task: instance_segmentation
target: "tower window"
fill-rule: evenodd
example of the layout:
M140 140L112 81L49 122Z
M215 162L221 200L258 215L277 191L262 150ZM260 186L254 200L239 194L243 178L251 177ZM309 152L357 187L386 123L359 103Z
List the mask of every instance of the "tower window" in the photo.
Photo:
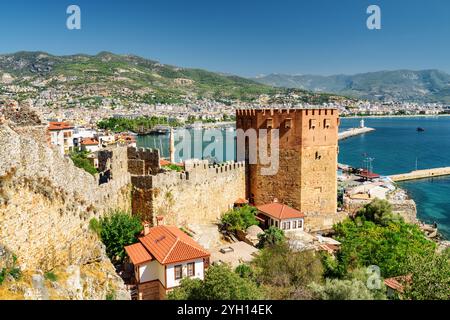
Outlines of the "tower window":
M330 119L325 119L324 122L324 128L328 128L331 126L331 122Z
M310 119L309 124L309 128L311 129L315 129L316 127L316 120L314 119Z
M267 118L267 129L269 129L273 128L273 119L269 118L268 120Z
M287 118L285 121L285 128L288 129L292 128L292 120L291 118Z

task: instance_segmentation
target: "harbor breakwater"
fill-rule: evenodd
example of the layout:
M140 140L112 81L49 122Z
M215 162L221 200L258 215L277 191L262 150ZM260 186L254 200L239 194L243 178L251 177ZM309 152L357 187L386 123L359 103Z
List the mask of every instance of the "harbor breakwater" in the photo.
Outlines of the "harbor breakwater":
M339 140L344 140L349 138L352 137L375 131L375 128L363 127L361 128L351 128L345 131L341 132L339 132L338 137Z

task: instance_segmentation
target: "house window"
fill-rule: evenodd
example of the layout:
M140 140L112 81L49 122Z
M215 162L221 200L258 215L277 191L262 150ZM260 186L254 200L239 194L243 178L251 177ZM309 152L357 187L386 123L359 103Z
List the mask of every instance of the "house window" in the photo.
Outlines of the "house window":
M193 277L195 274L195 264L193 261L192 263L188 263L187 266L187 276L189 277Z
M275 227L279 228L278 227L278 221L275 221Z
M182 279L182 265L178 265L174 267L175 276L175 280L179 280Z
M293 221L292 229L296 229L297 227L297 221Z
M298 227L300 230L303 226L303 220L298 220Z
M286 226L285 230L290 230L290 225L291 223L290 222L286 222Z

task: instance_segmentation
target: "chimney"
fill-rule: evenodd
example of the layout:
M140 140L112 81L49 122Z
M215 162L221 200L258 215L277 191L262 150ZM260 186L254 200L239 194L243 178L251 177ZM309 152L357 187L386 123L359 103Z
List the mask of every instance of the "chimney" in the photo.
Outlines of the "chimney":
M146 221L144 221L143 224L144 228L143 233L144 231L144 236L148 235L150 231L150 223Z
M174 131L172 127L170 130L170 144L169 148L170 156L170 161L173 165L175 162L175 142Z
M161 226L165 224L163 222L164 218L163 216L157 216L156 218L157 222L157 226Z

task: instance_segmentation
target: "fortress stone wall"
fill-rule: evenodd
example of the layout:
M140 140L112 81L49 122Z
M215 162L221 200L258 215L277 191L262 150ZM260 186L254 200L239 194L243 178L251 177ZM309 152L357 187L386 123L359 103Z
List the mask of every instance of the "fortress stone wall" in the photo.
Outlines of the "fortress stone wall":
M192 160L185 162L185 172L168 171L154 175L132 175L131 179L133 187L133 213L142 215L153 225L157 225L157 217L163 218L163 223L181 226L193 223L207 223L216 222L221 215L232 207L236 199L245 197L245 163L235 163L231 162L226 164L210 166L207 161Z
M97 178L74 166L70 159L65 158L47 144L42 137L45 133L34 127L13 128L4 124L0 124L0 245L18 257L18 262L23 269L34 269L49 270L57 266L80 265L105 259L104 248L98 238L89 229L89 222L93 217L98 218L114 209L131 210L131 180L127 170L127 150L123 147L117 147L111 153L115 155L108 164L117 174L100 186Z

